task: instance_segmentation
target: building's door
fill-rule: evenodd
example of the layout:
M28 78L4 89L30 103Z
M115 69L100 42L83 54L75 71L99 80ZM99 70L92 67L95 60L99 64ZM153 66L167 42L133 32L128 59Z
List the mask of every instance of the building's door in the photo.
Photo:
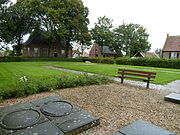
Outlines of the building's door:
M58 55L56 51L54 54L54 57L57 57Z

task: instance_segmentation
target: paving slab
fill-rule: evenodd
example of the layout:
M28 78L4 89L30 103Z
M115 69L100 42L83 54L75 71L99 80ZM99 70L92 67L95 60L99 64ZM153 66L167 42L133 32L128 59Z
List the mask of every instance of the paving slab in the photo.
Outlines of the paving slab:
M16 132L17 130L21 130L26 129L30 127L32 127L48 121L48 120L41 112L37 110L37 108L28 103L24 103L26 104L20 104L12 106L5 107L5 108L1 114L3 114L0 118L0 133L3 135L10 134ZM30 108L27 107L29 106Z
M34 128L29 128L25 130L14 132L16 133L10 134L13 135L63 135L65 134L56 127L49 122L45 122L45 123L40 124L33 127Z
M62 131L66 134L76 134L81 132L81 130L86 130L94 126L98 125L100 121L99 120L99 119L94 117L88 113L84 111L80 111L78 112L72 113L69 115L55 119L52 121L54 125L55 125Z
M2 115L4 115L6 113L18 110L20 109L31 108L36 107L30 103L24 103L22 104L18 104L6 106L5 107L1 107L0 113L0 117L2 117Z
M69 113L73 113L81 111L82 109L78 108L80 107L75 106L72 104L64 100L64 99L57 96L51 96L37 100L34 100L29 103L31 103L37 107L40 107L40 111L45 115L45 117L51 120L56 119L56 118L64 115L68 115Z
M139 120L123 128L116 133L112 135L122 135L120 134L125 135L177 135L169 131L159 127L155 125L154 125L142 120Z
M34 100L23 104L19 104L3 107L0 108L0 135L54 135L58 135L71 134L71 135L79 133L83 131L99 124L99 119L84 111L78 107L70 103L62 98L55 96L52 96L44 98L38 100Z
M125 135L121 133L119 133L121 132L117 132L112 135Z
M56 100L60 101L64 101L64 99L57 96L51 96L43 98L36 100L30 101L30 103L37 107L39 107L43 105L44 103L52 101L58 101Z
M166 101L169 101L175 103L180 104L180 94L172 93L166 96L165 96L164 100Z

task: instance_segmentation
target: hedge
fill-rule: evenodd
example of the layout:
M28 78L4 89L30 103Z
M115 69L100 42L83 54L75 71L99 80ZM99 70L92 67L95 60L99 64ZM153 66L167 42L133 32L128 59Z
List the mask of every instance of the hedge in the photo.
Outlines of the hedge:
M143 66L156 67L167 68L171 68L180 69L180 59L172 59L154 58L137 58L131 59L133 58L125 57L117 58L117 59L109 57L107 58L53 58L45 57L47 58L35 57L0 57L0 62L22 62L39 61L63 61L78 62L82 62L89 61L93 63L98 63L111 64L128 65Z
M134 59L126 57L122 57L120 58L115 59L113 58L83 58L82 61L89 61L95 63L113 64L124 65L128 65L141 66L156 67L167 68L171 68L180 69L180 59L171 59L155 58L134 58Z
M0 57L0 62L27 62L42 61L67 61L78 62L82 62L82 59L80 58L71 58L57 57L58 58L52 57Z
M64 75L62 76L57 76L45 77L41 79L32 78L32 77L27 79L26 81L17 81L11 86L0 88L0 101L2 101L9 98L13 98L25 96L32 94L38 93L46 91L51 91L59 89L77 87L81 86L96 85L110 83L114 82L114 81L106 77L101 76L97 76L79 75L71 76L73 75Z

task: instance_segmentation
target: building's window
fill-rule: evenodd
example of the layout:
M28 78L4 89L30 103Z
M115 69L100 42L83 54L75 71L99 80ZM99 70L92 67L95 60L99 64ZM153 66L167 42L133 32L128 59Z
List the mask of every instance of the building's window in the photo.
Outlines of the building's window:
M37 57L39 56L39 48L34 48L34 56Z
M42 56L46 57L47 55L48 57L48 48L42 48Z
M169 58L177 58L178 57L178 53L176 52L171 52L171 57Z
M65 54L65 50L61 50L61 55L64 56Z

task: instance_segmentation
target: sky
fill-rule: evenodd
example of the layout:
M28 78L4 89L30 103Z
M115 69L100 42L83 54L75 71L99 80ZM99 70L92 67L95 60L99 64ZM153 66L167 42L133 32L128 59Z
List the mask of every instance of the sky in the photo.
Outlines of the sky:
M147 33L149 34L149 41L151 44L151 51L153 51L157 48L163 48L164 43L168 33L171 36L176 35L180 35L180 0L81 0L83 1L85 6L89 8L89 12L90 26L88 27L92 28L93 27L95 22L97 22L97 18L101 16L101 17L105 15L107 17L113 19L113 25L116 27L122 24L123 22L128 23L132 23L139 24L145 28L147 29Z
M168 33L170 36L179 35L180 35L180 0L82 0L85 6L89 8L89 15L90 23L89 28L93 28L95 22L97 22L97 18L105 15L107 17L111 19L113 19L113 25L116 27L122 24L123 22L128 23L140 24L142 26L147 29L147 33L149 34L149 41L151 44L151 51L153 51L157 48L163 48L164 43ZM15 1L17 0L13 0L11 1Z

